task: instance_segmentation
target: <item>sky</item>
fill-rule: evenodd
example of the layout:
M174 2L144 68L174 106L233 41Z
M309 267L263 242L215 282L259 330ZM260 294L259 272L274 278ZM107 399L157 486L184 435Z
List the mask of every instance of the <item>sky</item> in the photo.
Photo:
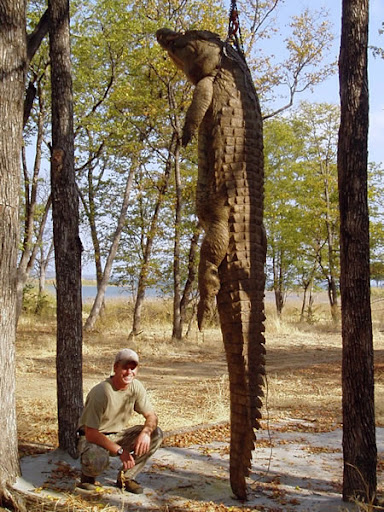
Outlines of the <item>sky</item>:
M384 59L376 58L369 51L368 70L370 113L369 120L369 139L368 143L369 153L368 158L369 162L384 163ZM335 57L339 55L341 24L341 14L342 0L320 0L316 2L309 0L286 0L280 11L287 17L302 11L306 8L312 11L324 8L328 11L333 25L333 30L336 36L333 50ZM378 35L384 21L384 0L369 0L369 45L384 48L384 35ZM326 102L339 104L339 89L338 76L336 75L316 87L313 93L308 93L300 98L313 102Z

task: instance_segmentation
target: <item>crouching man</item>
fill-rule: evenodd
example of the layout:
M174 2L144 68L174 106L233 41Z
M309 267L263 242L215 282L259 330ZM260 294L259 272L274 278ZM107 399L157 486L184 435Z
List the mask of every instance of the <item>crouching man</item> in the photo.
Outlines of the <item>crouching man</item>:
M114 372L109 378L93 387L87 397L84 409L79 422L79 433L80 437L78 448L81 459L81 480L78 486L83 489L92 491L96 488L95 483L96 478L109 466L109 456L119 456L122 466L117 476L116 485L120 488L132 493L139 494L143 493L143 488L134 479L143 468L147 460L160 447L163 437L163 433L157 425L157 417L143 385L136 377L138 372L139 358L136 352L126 348L117 353L114 363ZM144 425L137 425L127 429L127 424L134 411L142 415L145 419Z

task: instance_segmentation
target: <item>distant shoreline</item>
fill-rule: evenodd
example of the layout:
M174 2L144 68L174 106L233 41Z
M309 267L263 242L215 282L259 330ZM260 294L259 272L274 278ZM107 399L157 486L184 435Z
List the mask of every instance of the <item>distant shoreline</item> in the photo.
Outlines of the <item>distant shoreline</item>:
M98 284L97 283L96 279L82 279L82 281L81 281L83 286L95 286ZM56 282L56 279L54 278L50 278L45 281L47 285L51 285L54 286ZM115 284L109 283L108 286L116 286ZM37 283L37 280L33 279L32 281L33 283Z

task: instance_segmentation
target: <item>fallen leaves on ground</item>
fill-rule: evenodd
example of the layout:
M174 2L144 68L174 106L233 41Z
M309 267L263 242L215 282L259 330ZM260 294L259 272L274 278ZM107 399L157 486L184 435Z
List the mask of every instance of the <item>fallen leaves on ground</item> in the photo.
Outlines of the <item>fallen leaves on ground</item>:
M177 433L164 438L163 445L166 446L170 446L182 448L194 445L203 445L211 443L215 441L222 442L229 442L230 436L230 427L229 423L217 425L195 429L191 431Z
M252 507L252 508L240 506L226 506L222 504L217 504L213 502L207 502L195 501L191 500L184 503L182 507L169 507L167 512L182 512L187 510L195 512L285 512L280 508L276 508L272 509L268 507L261 506L256 509Z
M75 480L79 475L79 470L75 469L69 464L63 461L55 462L55 466L43 484L43 488L56 490L60 491L64 490L68 490L68 481Z
M338 453L342 451L341 448L332 448L324 446L323 447L317 446L303 446L303 448L311 453L315 454L324 453Z

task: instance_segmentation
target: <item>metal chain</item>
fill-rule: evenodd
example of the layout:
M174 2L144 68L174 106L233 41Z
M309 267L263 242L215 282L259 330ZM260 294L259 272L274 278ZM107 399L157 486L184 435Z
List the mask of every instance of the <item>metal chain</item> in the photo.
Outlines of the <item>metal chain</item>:
M231 0L231 5L229 13L229 18L228 33L227 42L233 44L238 52L242 57L245 61L245 57L241 32L239 20L239 12L237 7L236 0Z

